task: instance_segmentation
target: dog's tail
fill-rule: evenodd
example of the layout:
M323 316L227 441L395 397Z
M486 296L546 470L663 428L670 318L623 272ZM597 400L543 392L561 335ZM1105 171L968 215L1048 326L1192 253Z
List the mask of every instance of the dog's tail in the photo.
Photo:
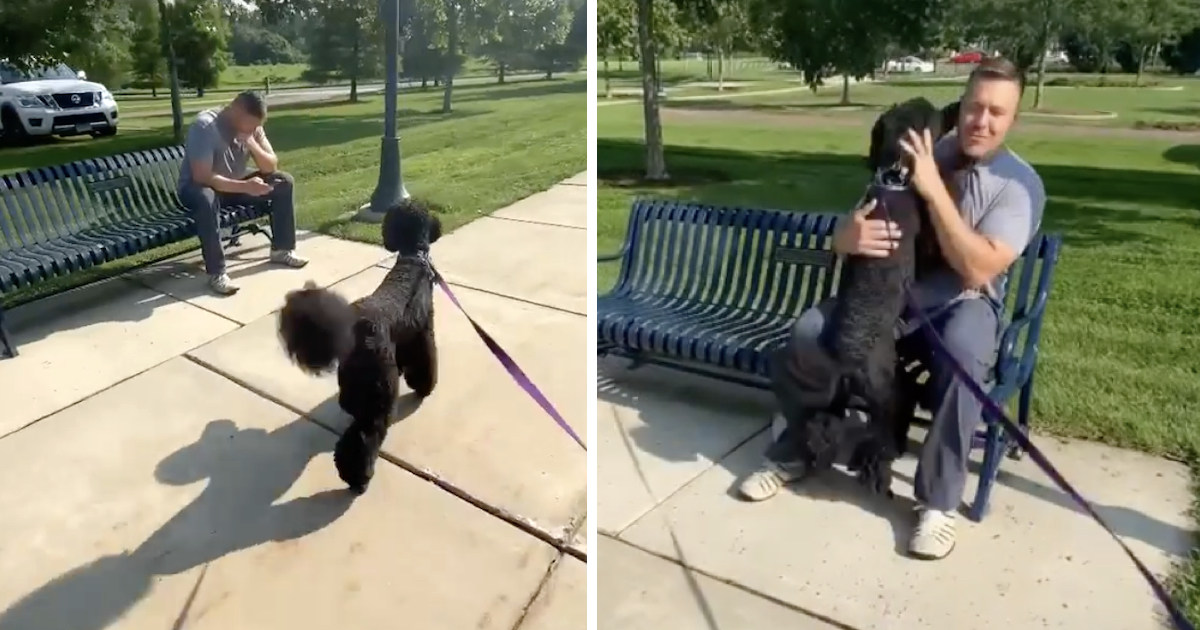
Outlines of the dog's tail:
M349 353L354 344L352 328L356 318L354 308L342 297L309 281L302 289L289 292L279 316L278 330L286 352L299 367L309 373L318 374L329 370Z

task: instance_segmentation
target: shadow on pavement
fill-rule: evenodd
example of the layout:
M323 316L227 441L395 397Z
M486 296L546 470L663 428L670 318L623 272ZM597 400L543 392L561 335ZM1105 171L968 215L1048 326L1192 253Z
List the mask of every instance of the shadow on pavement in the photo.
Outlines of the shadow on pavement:
M228 418L211 421L196 440L160 461L153 474L161 484L182 486L208 480L200 495L132 551L101 557L62 575L34 591L0 614L0 630L99 630L111 626L149 592L157 577L181 573L266 542L296 540L326 527L346 513L356 496L347 489L330 490L276 504L315 457L332 452L335 438L301 418L272 431L239 428Z

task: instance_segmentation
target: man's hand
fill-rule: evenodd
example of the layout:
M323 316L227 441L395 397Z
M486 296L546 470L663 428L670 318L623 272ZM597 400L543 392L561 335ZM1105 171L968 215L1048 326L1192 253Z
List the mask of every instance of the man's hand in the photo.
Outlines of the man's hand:
M245 180L246 194L253 196L262 196L271 192L275 188L260 177L256 176Z
M899 141L901 148L910 159L912 172L911 181L917 192L927 199L936 191L938 186L944 187L938 167L935 161L933 152L934 142L928 129L919 134L915 130L909 129L906 134L906 138Z
M852 213L848 220L840 221L833 237L833 250L840 255L855 255L876 258L886 258L898 247L900 236L899 227L896 223L877 219L868 219L867 215L875 208L876 200L870 200Z

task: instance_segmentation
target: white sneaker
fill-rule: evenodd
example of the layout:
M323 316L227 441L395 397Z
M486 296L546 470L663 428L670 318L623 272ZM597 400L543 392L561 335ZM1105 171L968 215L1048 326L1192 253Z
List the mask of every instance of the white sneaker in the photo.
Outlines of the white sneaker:
M234 284L227 273L223 273L218 275L210 276L209 281L209 285L212 290L219 295L228 296L236 294L241 288Z
M764 463L762 467L745 478L738 486L738 492L744 498L750 501L763 501L776 495L783 486L799 479L802 475L788 470L769 460Z
M917 510L919 515L918 523L909 543L908 553L915 558L927 560L935 560L944 558L954 549L956 540L955 529L955 515L950 512L929 509L919 506Z
M308 264L309 260L295 255L293 251L289 250L272 250L270 254L270 262L293 268L301 268Z

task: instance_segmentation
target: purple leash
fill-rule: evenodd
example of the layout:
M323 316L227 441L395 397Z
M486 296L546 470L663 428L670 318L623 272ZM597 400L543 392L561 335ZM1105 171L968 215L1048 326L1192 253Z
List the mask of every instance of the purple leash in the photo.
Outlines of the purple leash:
M1176 630L1195 630L1194 626L1183 614L1160 582L1092 506L1063 476L1040 450L1007 415L1002 407L985 392L979 383L974 380L966 369L951 353L923 310L919 308L911 293L906 289L905 294L908 300L910 310L917 314L921 328L926 334L934 351L951 367L955 374L991 416L998 420L1007 434L1016 441L1021 448L1028 453L1040 469L1050 477L1055 484L1066 493L1109 533L1137 568L1167 612Z
M434 281L467 319L481 339L513 379L578 445L586 451L586 446L582 440L540 390L521 369L512 358L467 312L452 291L449 285L432 264L426 255L425 260L433 274Z

